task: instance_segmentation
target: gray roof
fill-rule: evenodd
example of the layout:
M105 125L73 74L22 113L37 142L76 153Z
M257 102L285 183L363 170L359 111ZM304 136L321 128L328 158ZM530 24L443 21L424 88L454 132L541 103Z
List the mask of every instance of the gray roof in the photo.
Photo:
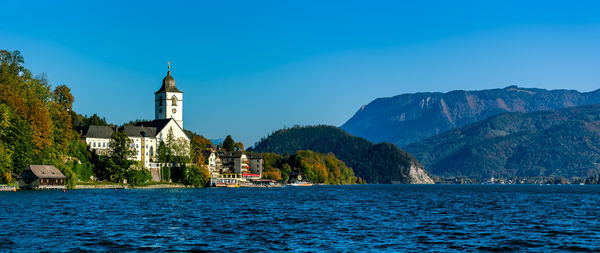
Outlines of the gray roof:
M145 122L141 122L134 124L137 126L145 126L152 127L156 128L155 134L160 133L167 125L171 120L173 120L175 124L181 128L181 127L177 122L177 121L172 118L167 118L169 119L158 119L150 121ZM192 139L193 136L192 136L187 132L183 129L182 129L187 137L189 138L187 139Z
M142 122L136 123L135 126L139 126L150 127L155 128L155 134L161 132L171 120L174 120L171 118L167 118L169 119L157 119L152 121Z
M26 168L23 170L30 170L39 178L60 178L65 179L66 177L55 167L51 165L31 165Z
M124 126L124 132L130 137L143 137L154 138L156 134L156 129L155 127L137 126Z
M262 159L262 155L257 153L250 153L252 154L247 154L247 157L250 159Z
M166 77L163 80L162 86L161 87L155 94L163 92L173 92L184 93L177 89L177 88L175 84L175 80L174 79L171 75L169 70Z
M88 138L111 138L113 134L115 131L112 127L108 126L107 126L90 125L87 129L84 136Z
M231 152L226 152L223 154L223 158L241 158L241 157L243 153L242 151L235 151Z

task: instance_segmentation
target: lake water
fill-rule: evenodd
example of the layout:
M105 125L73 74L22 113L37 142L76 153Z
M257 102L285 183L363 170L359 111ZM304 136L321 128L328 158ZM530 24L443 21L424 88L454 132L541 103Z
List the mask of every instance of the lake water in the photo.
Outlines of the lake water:
M79 190L0 192L0 251L185 251L189 250L210 251L333 251L337 252L374 251L476 251L487 250L564 251L600 251L600 186L475 185L359 185L355 186L331 186L264 188L157 189L149 190Z

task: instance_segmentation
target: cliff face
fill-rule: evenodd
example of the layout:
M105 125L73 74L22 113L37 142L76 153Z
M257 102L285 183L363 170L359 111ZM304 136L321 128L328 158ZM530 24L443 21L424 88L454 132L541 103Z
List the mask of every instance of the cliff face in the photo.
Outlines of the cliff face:
M585 106L526 113L505 113L462 127L435 136L407 146L406 149L418 158L428 171L437 176L448 177L464 177L484 179L492 177L547 177L586 178L600 174L600 111L600 105Z
M282 154L293 154L300 150L310 150L321 153L332 153L352 168L356 176L363 178L368 183L392 183L392 181L402 183L417 183L424 184L433 182L421 164L411 155L392 144L386 143L375 144L359 137L352 136L337 127L329 126L311 126L307 127L297 127L277 131L259 142L250 150L258 152L266 152Z
M412 165L411 165L409 169L408 178L409 176L409 183L412 184L434 184L434 182L429 176L425 170L422 166Z
M407 94L386 98L379 98L364 106L352 117L340 127L352 135L363 137L373 142L390 142L402 147L414 142L496 115L507 112L520 112L524 113L536 111L562 108L600 103L600 90L582 93L574 90L551 90L522 88L511 86L506 88L476 91L454 91L446 93L423 93Z

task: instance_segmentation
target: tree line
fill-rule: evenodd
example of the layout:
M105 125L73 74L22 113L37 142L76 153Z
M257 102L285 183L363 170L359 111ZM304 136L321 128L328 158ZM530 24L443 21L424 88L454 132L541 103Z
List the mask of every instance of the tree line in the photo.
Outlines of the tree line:
M304 179L314 183L318 183L338 185L343 184L363 184L362 178L354 176L354 171L332 153L324 154L319 153L308 150L302 150L290 155L282 155L274 153L262 153L264 164L263 178L286 182L290 180L291 175L301 174Z

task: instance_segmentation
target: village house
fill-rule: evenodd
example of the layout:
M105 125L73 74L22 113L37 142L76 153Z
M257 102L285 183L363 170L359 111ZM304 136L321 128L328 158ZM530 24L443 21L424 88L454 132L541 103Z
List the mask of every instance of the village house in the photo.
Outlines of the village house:
M21 189L65 189L66 177L62 173L62 172L55 167L51 165L30 165L21 172L18 182Z
M225 152L222 157L223 161L223 167L222 171L225 173L233 173L237 174L244 173L249 173L249 161L245 153L241 151L234 151L232 152Z
M263 164L263 160L261 154L247 154L242 151L225 152L210 150L209 149L207 155L210 157L215 157L215 163L211 163L209 157L209 168L211 171L211 185L216 186L247 185L249 184L254 185L262 178Z
M257 174L262 175L263 165L263 159L261 154L256 153L252 153L247 155L249 162L250 172L253 174Z

